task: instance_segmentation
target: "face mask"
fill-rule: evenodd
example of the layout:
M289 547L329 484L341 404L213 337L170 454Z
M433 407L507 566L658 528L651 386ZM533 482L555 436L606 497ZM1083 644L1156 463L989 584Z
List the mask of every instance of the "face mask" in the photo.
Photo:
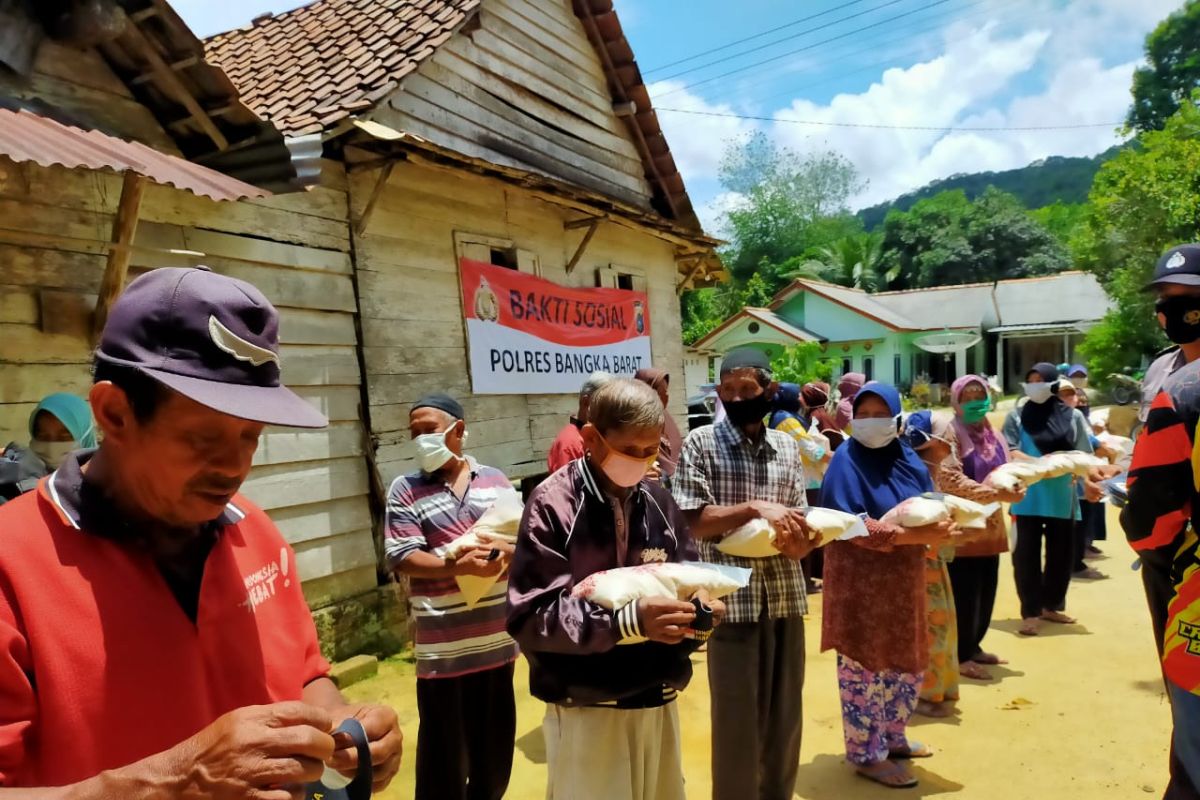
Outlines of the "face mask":
M853 419L851 426L851 436L863 446L874 449L882 448L893 442L898 437L898 426L895 418L871 418Z
M770 401L765 392L754 398L723 403L726 414L732 423L739 428L759 422L771 411Z
M1175 296L1159 300L1154 307L1165 319L1165 333L1170 340L1177 344L1188 344L1200 339L1200 296Z
M80 448L79 444L74 440L66 441L48 441L33 439L30 445L30 450L36 455L48 466L53 469L57 469L69 453Z
M657 459L657 455L645 459L632 457L616 451L601 434L601 439L604 443L608 453L598 466L611 482L620 488L630 488L637 485Z
M419 463L423 471L429 473L435 472L447 464L450 460L460 458L447 447L445 441L448 434L453 427L444 432L418 435L413 441L417 449ZM463 439L465 444L466 433L464 432Z
M1022 384L1024 392L1031 402L1040 404L1048 401L1051 397L1053 393L1053 384L1043 382L1039 383L1026 383Z
M991 409L991 402L989 398L984 398L979 400L969 401L961 404L963 417L964 421L969 424L974 424L982 421Z

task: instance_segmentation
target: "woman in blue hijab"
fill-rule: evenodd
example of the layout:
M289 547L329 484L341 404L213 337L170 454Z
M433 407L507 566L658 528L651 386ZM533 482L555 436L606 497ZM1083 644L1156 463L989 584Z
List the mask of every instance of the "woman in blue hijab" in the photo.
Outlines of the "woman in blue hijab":
M96 447L96 441L90 407L82 398L66 393L56 393L46 397L36 406L29 418L29 447L11 443L0 452L0 504L34 488L40 478L57 468L69 452L79 449Z
M899 392L889 385L874 381L864 385L853 401L851 439L835 452L822 487L821 505L865 517L869 536L830 544L825 549L824 613L822 627L822 650L835 649L838 654L838 675L847 758L861 776L896 789L918 783L902 760L932 756L930 749L906 737L905 728L917 704L927 657L925 566L926 547L945 544L954 530L950 522L910 529L879 522L885 514L905 500L933 490L929 472L914 450L899 440L901 407Z

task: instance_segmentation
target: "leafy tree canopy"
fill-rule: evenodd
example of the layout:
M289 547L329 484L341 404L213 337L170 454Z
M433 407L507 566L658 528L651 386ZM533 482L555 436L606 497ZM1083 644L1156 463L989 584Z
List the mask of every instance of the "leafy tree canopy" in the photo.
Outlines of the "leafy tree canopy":
M1147 65L1138 68L1134 73L1132 86L1133 102L1127 118L1128 125L1139 131L1160 130L1200 85L1200 0L1189 0L1186 4L1163 21L1147 37L1145 47Z

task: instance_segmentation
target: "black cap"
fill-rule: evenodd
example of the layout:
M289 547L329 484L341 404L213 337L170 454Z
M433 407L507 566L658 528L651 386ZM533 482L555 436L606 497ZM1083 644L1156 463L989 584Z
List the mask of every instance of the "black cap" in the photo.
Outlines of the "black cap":
M201 268L157 268L132 281L111 308L95 356L99 361L135 369L204 406L235 417L275 425L311 428L323 427L328 423L323 413L282 385L278 335L278 311L254 285Z
M461 420L465 418L462 405L452 397L444 393L431 393L424 396L413 405L411 411L426 407L438 409L457 419Z
M770 372L771 368L770 361L762 351L749 347L734 349L726 354L722 361L719 374L724 375L735 370L748 368L759 369Z
M1200 286L1200 244L1191 243L1178 246L1170 249L1161 256L1156 265L1153 280L1144 288L1152 289L1165 284L1178 284L1192 286Z

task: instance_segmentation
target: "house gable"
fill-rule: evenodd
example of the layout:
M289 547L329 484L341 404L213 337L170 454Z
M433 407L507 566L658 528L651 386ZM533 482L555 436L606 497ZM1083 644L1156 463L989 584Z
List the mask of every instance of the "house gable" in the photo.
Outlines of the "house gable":
M847 307L812 292L802 291L789 298L776 309L776 313L795 326L804 328L831 342L853 341L884 338L891 332L889 328Z

